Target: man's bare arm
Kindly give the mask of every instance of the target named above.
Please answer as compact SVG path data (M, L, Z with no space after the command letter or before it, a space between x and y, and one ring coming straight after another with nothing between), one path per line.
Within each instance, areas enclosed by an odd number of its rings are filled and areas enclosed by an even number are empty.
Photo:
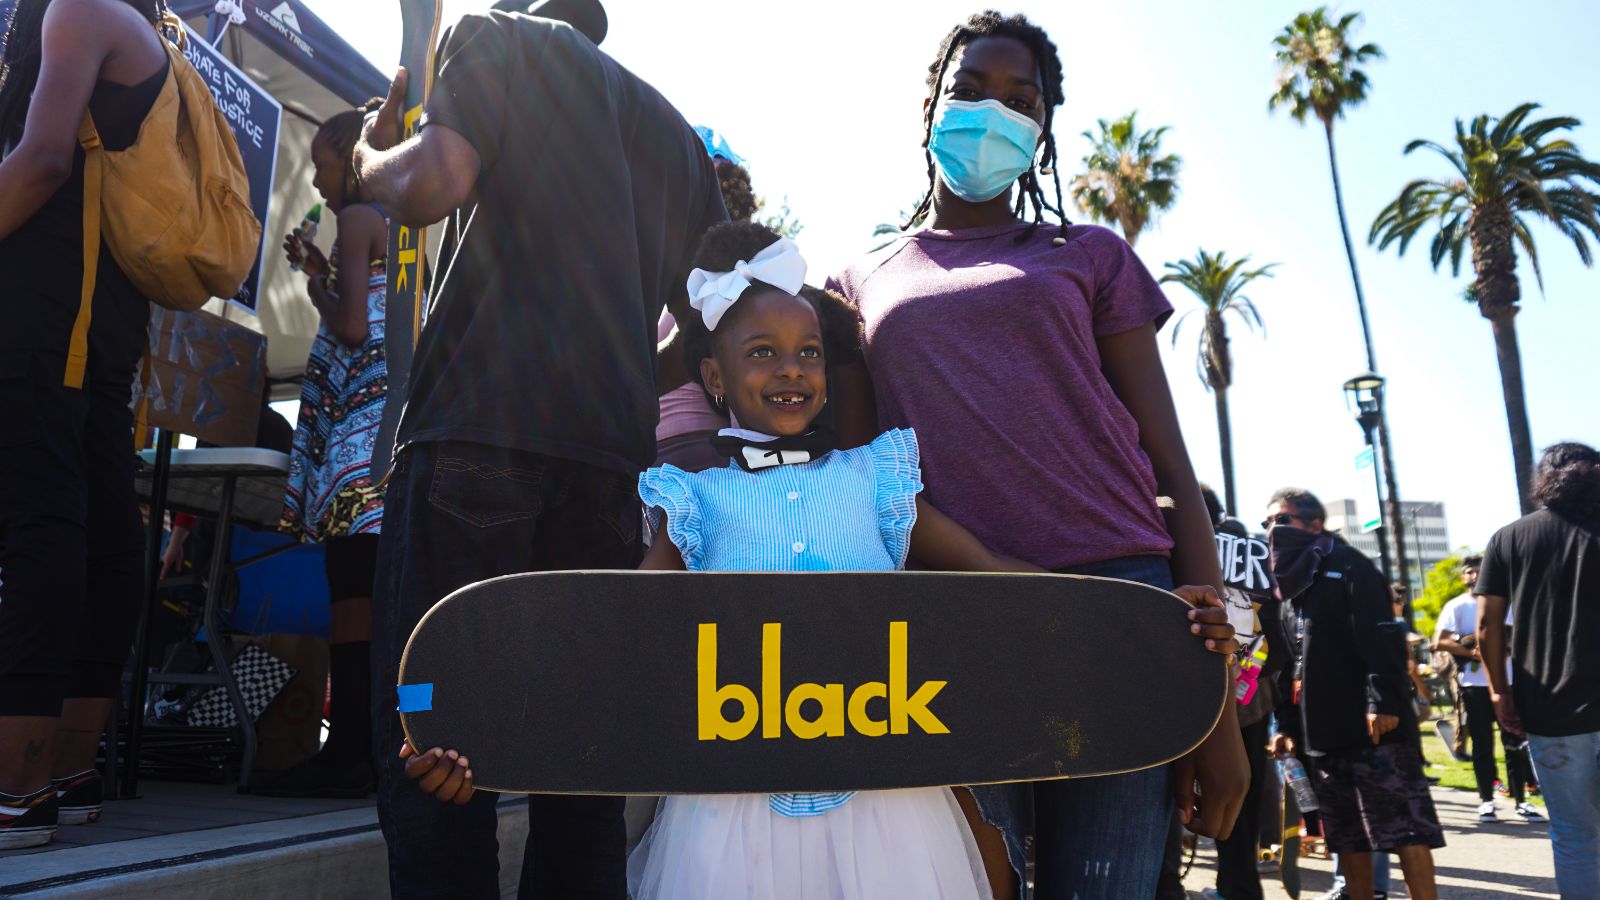
M1485 674L1493 694L1508 694L1510 687L1507 681L1507 654L1505 644L1505 622L1508 606L1508 598L1492 595L1479 596L1477 612L1478 649L1483 661Z
M381 108L367 123L353 153L357 176L379 206L387 210L398 223L413 226L427 226L448 216L452 211L467 204L481 171L481 156L464 136L442 125L431 125L402 143L399 138L407 75L404 69L400 69Z

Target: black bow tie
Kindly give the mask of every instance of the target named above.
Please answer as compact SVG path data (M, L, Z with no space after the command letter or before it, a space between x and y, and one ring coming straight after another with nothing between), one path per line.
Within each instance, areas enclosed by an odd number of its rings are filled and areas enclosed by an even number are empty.
M751 472L782 465L803 464L819 458L837 447L837 438L831 431L821 426L801 435L777 437L725 430L711 439L712 447L722 454L730 457L740 467Z

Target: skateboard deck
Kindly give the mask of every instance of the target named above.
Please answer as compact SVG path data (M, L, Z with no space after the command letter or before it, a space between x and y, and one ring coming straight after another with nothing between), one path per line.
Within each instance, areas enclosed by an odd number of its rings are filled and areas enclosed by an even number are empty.
M1302 889L1299 868L1302 838L1301 812L1291 789L1285 780L1280 778L1282 782L1282 835L1279 856L1281 884L1291 900L1298 900Z
M1451 759L1457 759L1455 750L1456 730L1456 723L1451 720L1440 718L1434 721L1436 734L1443 745L1446 753Z
M411 364L421 326L426 230L395 221L389 230L386 275L385 338L386 398L371 462L371 476L376 483L386 477L390 467L400 415L408 395ZM409 72L402 123L402 139L411 138L416 129L432 86L436 45L444 0L400 0L402 43L400 64Z
M470 585L441 600L416 626L401 660L398 709L411 746L456 748L469 758L478 787L512 793L646 794L863 790L1010 782L1130 772L1159 765L1188 753L1212 731L1230 694L1225 662L1186 629L1185 603L1167 592L1132 582L1075 576L926 573L695 573L594 571L514 575Z

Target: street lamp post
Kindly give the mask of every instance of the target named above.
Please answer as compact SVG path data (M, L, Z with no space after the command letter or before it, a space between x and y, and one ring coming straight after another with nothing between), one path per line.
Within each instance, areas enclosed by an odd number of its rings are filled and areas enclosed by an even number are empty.
M1385 381L1383 377L1371 372L1366 372L1349 379L1343 386L1349 404L1356 413L1357 422L1362 429L1368 447L1376 454L1376 432L1383 417L1382 404L1382 391ZM1388 531L1392 517L1383 508L1383 481L1379 466L1374 459L1373 472L1381 513L1376 535L1380 553L1381 566L1386 579L1392 582L1394 578L1388 539Z

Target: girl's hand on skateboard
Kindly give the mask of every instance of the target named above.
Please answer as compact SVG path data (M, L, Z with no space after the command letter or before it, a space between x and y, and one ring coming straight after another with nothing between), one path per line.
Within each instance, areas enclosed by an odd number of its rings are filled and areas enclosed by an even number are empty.
M452 750L447 751L436 747L418 755L407 743L403 743L399 756L405 762L405 773L408 778L418 782L418 787L442 801L463 805L470 800L475 791L467 758Z
M1229 624L1226 607L1214 588L1208 585L1182 585L1171 591L1196 609L1189 610L1190 631L1203 639L1208 650L1232 657L1239 649L1233 627Z

